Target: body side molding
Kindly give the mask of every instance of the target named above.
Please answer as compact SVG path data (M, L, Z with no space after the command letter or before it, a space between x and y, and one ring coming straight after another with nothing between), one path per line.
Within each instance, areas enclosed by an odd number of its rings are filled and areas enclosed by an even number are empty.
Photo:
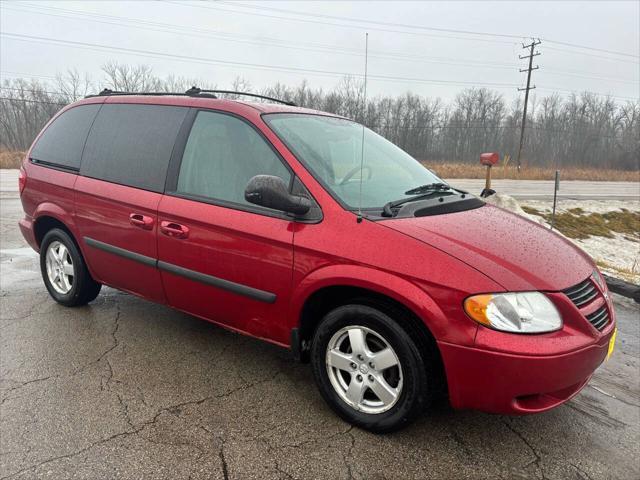
M161 270L196 281L222 289L260 301L268 303L274 303L277 296L273 293L257 289L213 276L161 261L157 261L157 267Z
M267 303L274 303L278 297L273 293L257 289L252 287L209 275L165 262L96 240L89 237L83 237L86 244L90 246L121 257L186 278L218 288L259 301Z
M138 262L151 267L157 268L157 260L153 258L115 246L87 237L83 237L86 244L92 247Z

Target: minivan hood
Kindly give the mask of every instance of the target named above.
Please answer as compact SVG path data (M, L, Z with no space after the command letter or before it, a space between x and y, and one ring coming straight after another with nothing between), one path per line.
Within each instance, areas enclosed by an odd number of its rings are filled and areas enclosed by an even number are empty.
M508 290L513 291L540 290L555 291L571 287L588 277L594 269L592 260L583 252L563 237L536 223L503 209L488 204L483 207L465 211L440 215L394 219L380 222L381 224L439 249L477 269Z

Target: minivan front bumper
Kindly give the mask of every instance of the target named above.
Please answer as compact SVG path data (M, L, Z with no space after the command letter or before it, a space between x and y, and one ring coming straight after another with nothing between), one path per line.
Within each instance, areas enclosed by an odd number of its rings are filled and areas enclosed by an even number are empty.
M439 342L439 346L446 371L451 405L458 409L474 409L490 413L505 414L528 414L546 411L567 401L577 394L587 383L595 370L605 359L608 353L609 341L615 329L611 326L594 344L566 353L550 355L521 355Z

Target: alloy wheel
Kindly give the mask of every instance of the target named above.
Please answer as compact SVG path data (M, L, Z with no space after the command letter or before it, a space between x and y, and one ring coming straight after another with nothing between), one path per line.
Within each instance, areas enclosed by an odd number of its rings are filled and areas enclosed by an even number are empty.
M326 356L326 368L332 386L342 400L356 410L370 414L378 414L389 410L399 400L403 384L401 364L395 351L382 335L367 327L353 325L342 328L334 334L327 345Z
M72 289L75 276L73 262L68 248L62 243L56 240L50 243L47 249L46 256L46 269L49 282L56 292L65 295Z

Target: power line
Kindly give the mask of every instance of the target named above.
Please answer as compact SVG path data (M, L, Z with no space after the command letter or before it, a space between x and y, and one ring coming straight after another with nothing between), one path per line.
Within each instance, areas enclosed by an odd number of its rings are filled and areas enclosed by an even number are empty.
M91 14L74 10L63 9L52 7L40 7L36 10L22 9L11 6L4 9L77 20L82 17L94 22L129 28L141 28L155 32L178 34L192 37L217 39L225 41L263 46L267 45L287 49L307 51L327 52L362 57L362 52L336 45L322 44L296 41L296 46L283 40L266 37L257 38L250 36L220 32L213 34L208 30L164 23L143 21L127 17L99 14ZM432 63L473 67L480 67L506 69L512 68L513 64L494 62L482 62L464 59L460 61L453 61L449 58L420 55L409 55L403 52L383 51L372 51L370 57L383 58L394 60L417 59ZM43 8L59 11L72 13L74 16L39 11ZM167 27L172 30L160 28L151 28L147 25L155 25ZM114 21L99 20L100 18L113 19ZM207 32L203 34L193 33L195 31ZM134 25L126 25L121 22L129 22ZM303 47L299 45L307 45L311 47ZM238 37L239 39L228 37Z
M236 2L232 3L223 0L219 0L215 3L230 5L250 9L266 11L272 11L308 17L316 17L375 25L389 26L422 30L445 32L480 36L510 38L520 40L528 35L505 34L501 34L490 32L485 32L442 28L430 27L419 25L377 21L366 19L304 12L273 7L269 7L254 5L249 5ZM594 47L555 40L547 38L543 38L544 42L560 45L623 56L634 58L640 58L639 55Z
M546 38L542 39L547 43L551 43L553 44L562 45L574 48L586 49L588 50L612 54L634 58L640 58L639 55L622 52L605 49L588 46L553 40Z
M133 55L148 57L174 58L179 61L188 61L198 63L232 65L242 68L256 69L260 70L264 69L278 71L291 71L295 73L302 72L320 76L331 76L335 77L348 76L358 77L362 75L345 72L341 72L294 68L290 67L276 67L265 65L237 62L233 62L180 55L175 55L159 52L130 49L79 42L68 41L64 40L0 32L0 35L5 36L21 41L30 41L38 43L48 43L56 45L69 44L74 47L100 51L108 50L123 51ZM508 88L516 86L515 84L499 83L485 83L417 78L412 78L377 75L371 75L371 79L382 81L396 81L416 83L439 84L446 85L446 84L466 86L491 86L497 88ZM584 90L573 90L550 87L538 87L548 91L560 91L579 94L585 92L597 95L630 100L637 100L637 98ZM42 75L26 74L34 77L38 77L55 79L55 77ZM11 73L16 74L16 72L5 71L2 73Z
M594 57L594 58L598 58L607 60L620 62L632 64L639 64L640 61L634 60L627 60L618 58L614 58L609 56L600 55L584 52L574 50L570 50L548 46L545 46L545 49L556 51L563 53L575 54Z
M309 17L309 16L336 20L363 23L374 25L389 26L413 29L461 34L518 39L523 39L524 35L504 34L499 34L495 33L444 28L430 27L419 25L377 21L364 19L358 19L349 17L337 16L316 13L310 14L310 13L291 10L278 8L244 4L235 2L233 3L220 0L215 3L224 4L253 9L267 11L272 11Z
M52 91L36 89L22 88L12 87L0 86L0 90L7 90L23 92L38 93L44 93L52 95L65 95L65 93L60 91Z
M56 77L54 76L41 75L28 73L3 70L4 71L0 71L0 76L7 74L18 76L17 78L27 77L42 78L54 80L56 80Z
M543 90L555 93L561 92L575 94L582 94L586 93L603 97L609 97L628 100L637 101L637 97L620 96L607 93L596 92L588 90L575 90L556 88L541 86L537 86L537 90ZM47 79L52 80L57 80L58 77L50 75L41 75L23 72L5 71L0 71L0 74L6 79L6 74L14 75L13 79L31 78L30 77ZM54 93L63 94L63 92L47 92L50 93ZM7 87L0 87L1 88L9 88Z
M391 33L395 33L443 38L447 38L468 41L479 41L512 45L516 42L483 38L471 38L449 35L432 34L424 32L414 32L381 28L371 26L367 27L352 25L348 25L331 22L316 20L297 18L285 17L254 12L248 12L208 5L197 5L167 0L161 0L168 3L195 8L220 11L245 15L250 15L290 21L335 26L363 30L367 29Z
M27 9L4 6L5 9L42 15L51 16L76 20L84 18L90 21L129 28L139 28L164 33L177 34L200 38L211 38L225 41L257 45L269 45L279 48L326 53L327 51L343 55L362 56L362 52L355 50L334 45L295 41L297 45L292 45L288 42L278 39L266 37L255 38L250 36L220 32L213 34L208 30L195 27L148 21L111 15L83 12L75 10L44 6L35 6L28 4L20 4ZM446 57L438 57L419 55L408 55L402 52L382 51L372 51L369 56L374 57L388 59L393 61L420 60L430 63L477 68L510 69L516 65L508 63L480 61L465 59L454 61ZM557 75L590 79L614 81L620 83L638 83L633 80L595 75L588 72L568 72L560 70L546 69L549 73ZM49 13L41 11L43 9L68 13L72 16L55 13ZM129 22L134 25L126 25L121 22ZM204 34L192 33L195 32L207 32ZM311 47L303 47L298 45L307 45ZM28 10L32 7L38 10ZM157 26L166 28L151 28ZM114 21L100 20L106 19ZM228 37L238 37L239 39Z
M632 97L615 95L608 93L607 94L588 90L574 90L558 88L541 86L537 86L538 89L547 91L556 92L561 92L575 94L590 94L599 96L604 97L609 97L629 100L636 101L640 100L640 96L636 97Z
M565 76L595 80L604 80L612 82L632 84L636 85L639 83L638 80L631 80L623 78L610 77L591 75L584 75L577 72L549 69L545 67L545 73L555 75Z
M56 105L61 106L67 105L67 103L61 102L53 102L47 101L35 100L16 98L4 97L0 97L0 100L11 101L17 101L29 103L41 104Z
M20 41L60 45L67 45L78 48L102 51L106 50L124 52L128 54L146 57L172 58L180 61L235 66L233 67L261 70L284 71L324 76L342 77L346 76L361 78L363 74L344 72L268 65L262 64L229 61L151 51L147 50L118 47L82 42L19 34L8 32L0 32L0 35ZM511 88L518 85L509 83L489 82L458 81L443 79L433 79L402 77L379 75L370 75L371 79L382 81L401 81L415 83L421 83L441 85L479 86L489 86L497 88Z

